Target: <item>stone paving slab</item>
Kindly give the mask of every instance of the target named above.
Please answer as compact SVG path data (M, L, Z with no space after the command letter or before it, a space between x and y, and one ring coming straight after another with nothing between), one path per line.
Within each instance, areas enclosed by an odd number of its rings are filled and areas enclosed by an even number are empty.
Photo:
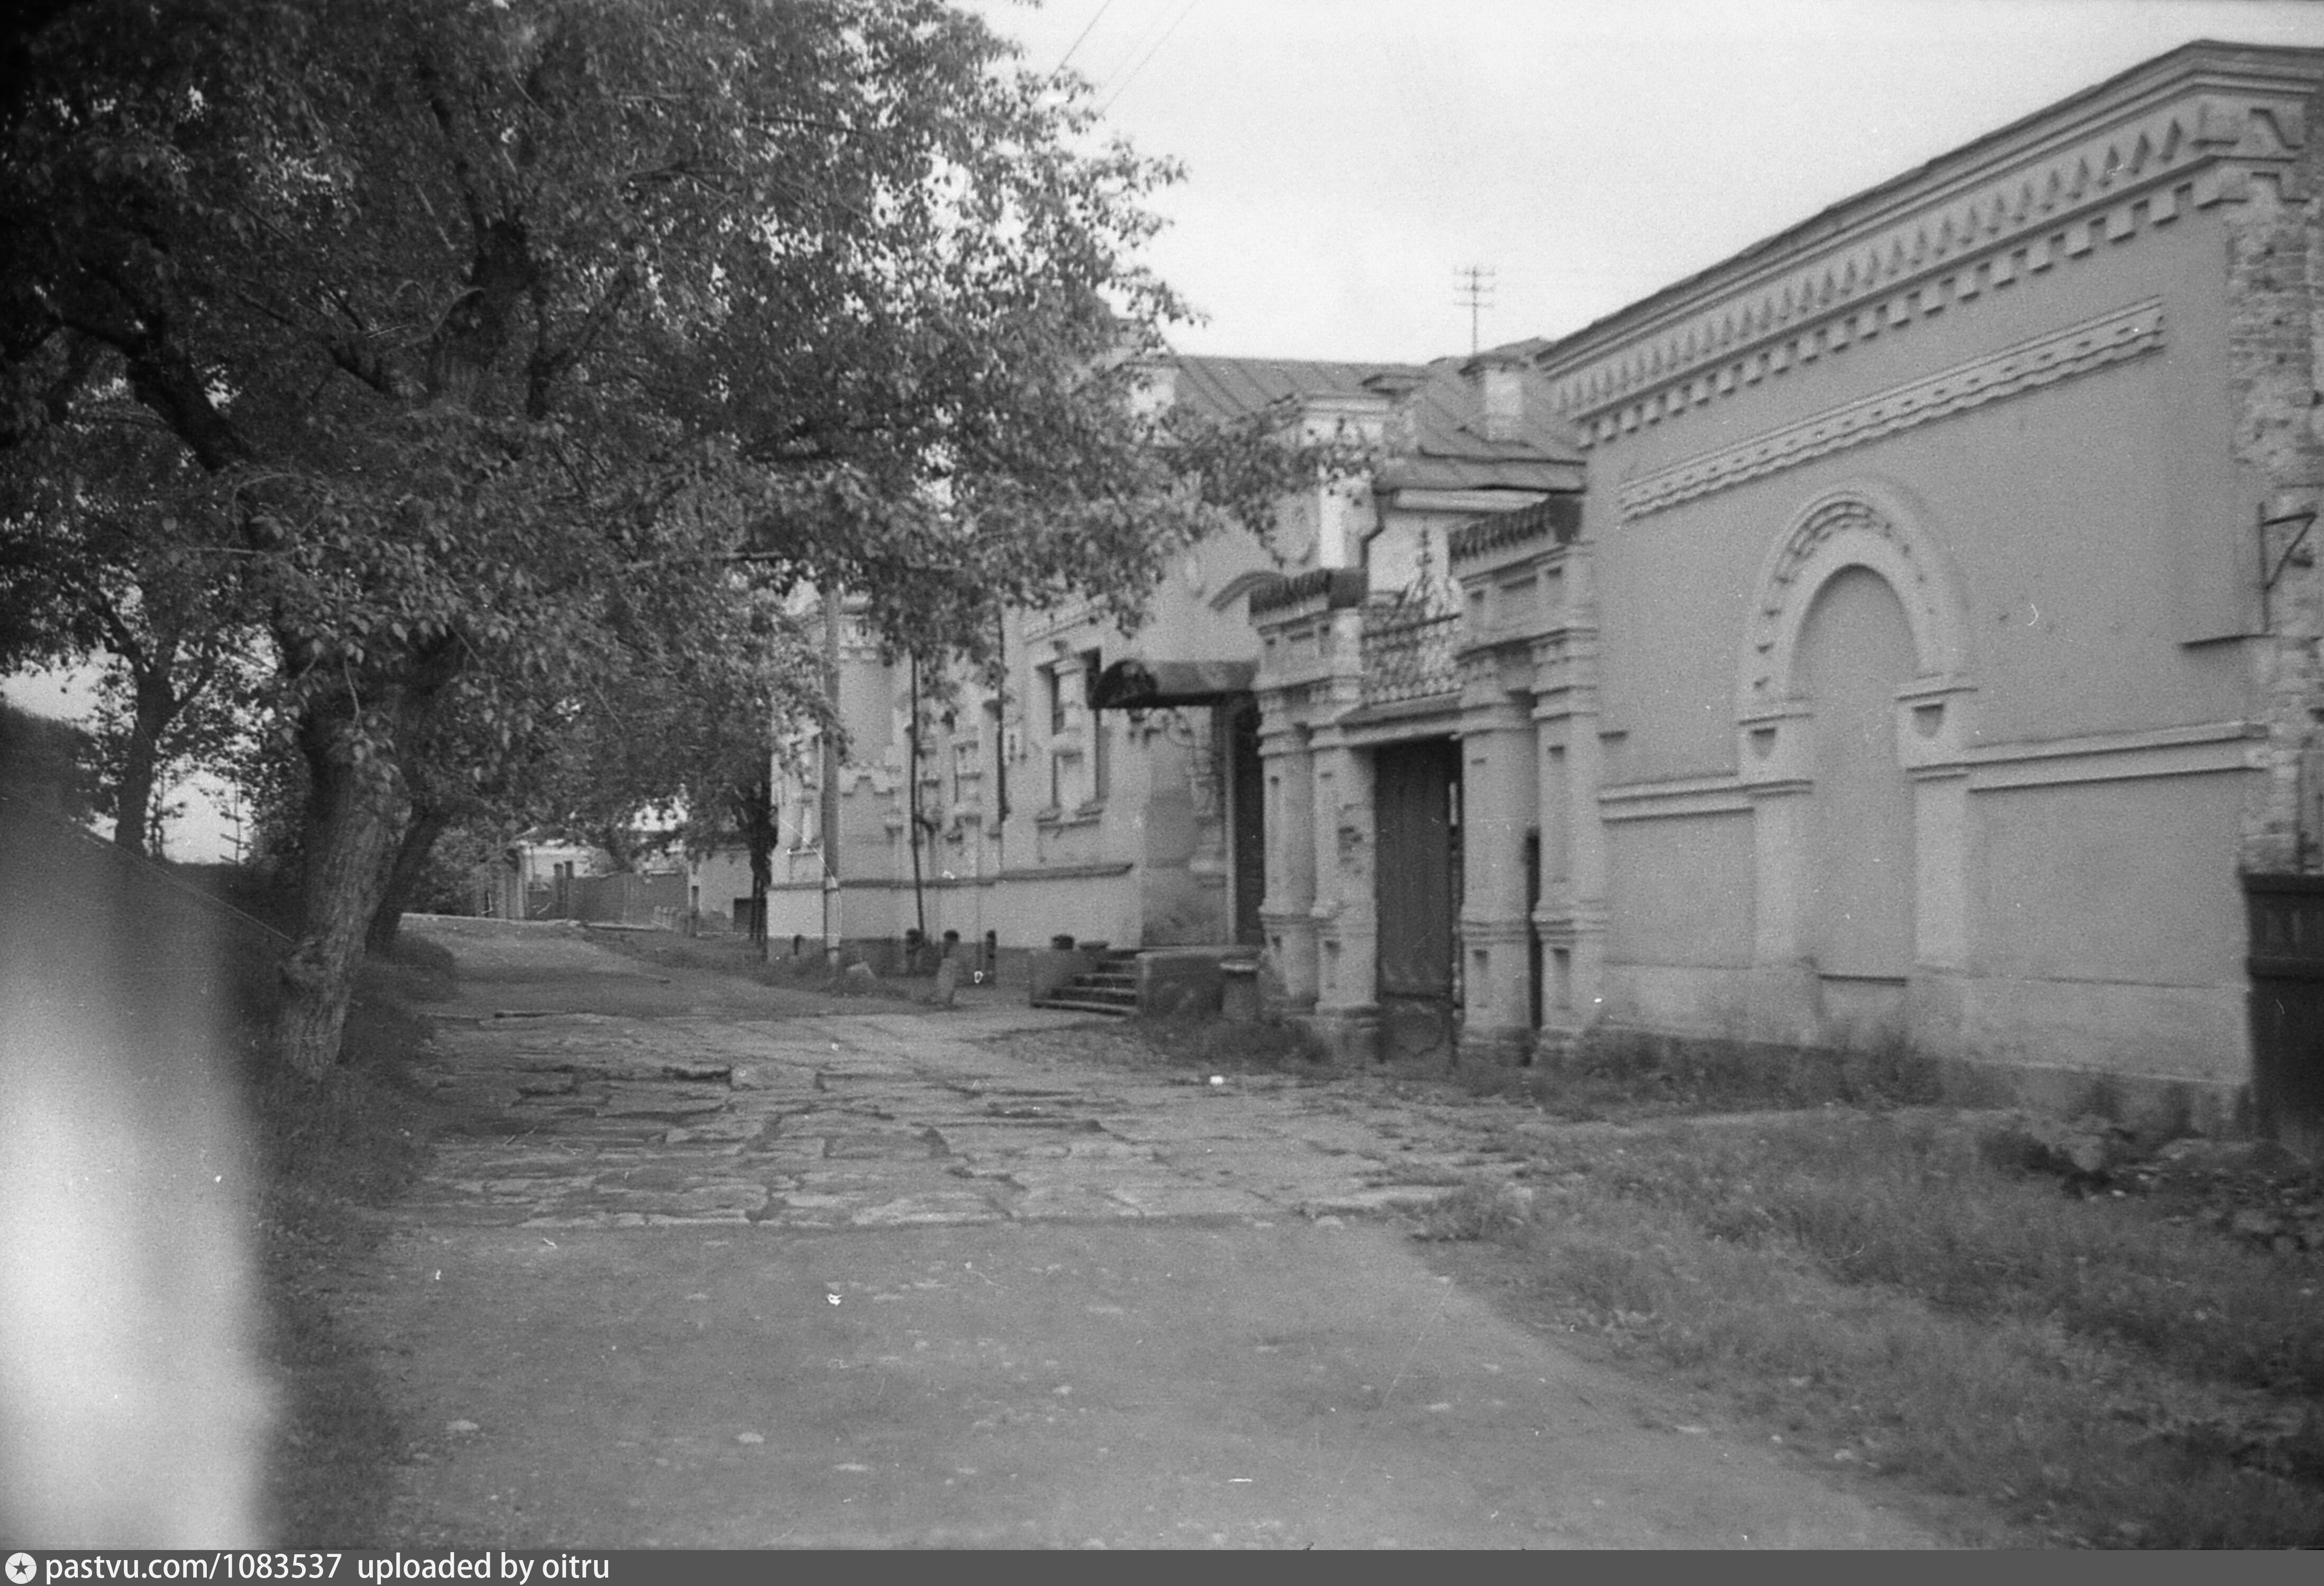
M877 1004L772 1019L788 994L689 974L650 977L586 942L505 927L463 927L470 996L441 1020L429 1074L451 1116L427 1179L405 1203L353 1323L381 1339L406 1420L454 1429L401 1476L414 1540L517 1546L1249 1541L1281 1545L1913 1543L1918 1535L1833 1497L1756 1444L1695 1434L1462 1293L1396 1231L1363 1224L1513 1166L1482 1143L1513 1110L1387 1106L1336 1088L1076 1064L1072 1016L988 1004L942 1013Z
M1340 1215L1426 1202L1463 1183L1500 1176L1518 1167L1526 1120L1500 1117L1509 1146L1480 1141L1469 1107L1388 1101L1255 1075L1213 1086L1201 1076L1018 1065L1008 1037L1093 1022L1051 1011L989 1004L940 1012L824 1013L787 1020L683 1015L650 1018L508 1008L439 1018L433 1081L442 1099L466 1111L469 1139L449 1141L442 1182L424 1200L470 1219L696 1217L803 1225L879 1227L939 1212L1009 1219ZM927 1197L971 1194L981 1211Z
M641 1222L872 1228L972 1222L1342 1215L1420 1203L1510 1164L1410 1112L1356 1107L1312 1087L1246 1080L1218 1087L1175 1074L1028 1073L1010 1064L1007 1037L1019 1031L1070 1029L1074 1019L1044 1010L987 1007L941 1016L885 1012L752 1021L512 1010L438 1018L433 1060L420 1077L466 1116L413 1203L430 1218L468 1225L638 1227Z

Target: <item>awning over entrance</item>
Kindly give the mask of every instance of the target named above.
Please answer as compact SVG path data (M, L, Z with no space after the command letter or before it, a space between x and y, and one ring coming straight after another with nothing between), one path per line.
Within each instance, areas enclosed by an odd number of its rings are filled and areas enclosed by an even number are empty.
M1256 662L1227 660L1189 661L1149 661L1130 657L1109 665L1099 675L1090 694L1092 709L1143 709L1219 703L1250 693L1257 671Z

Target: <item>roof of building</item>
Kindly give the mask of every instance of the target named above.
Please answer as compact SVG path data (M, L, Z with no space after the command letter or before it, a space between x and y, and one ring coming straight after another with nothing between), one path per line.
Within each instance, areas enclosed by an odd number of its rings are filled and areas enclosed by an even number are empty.
M1582 451L1569 424L1554 410L1547 382L1531 370L1517 371L1525 397L1517 421L1506 434L1497 436L1486 421L1484 394L1473 367L1483 360L1445 358L1434 361L1390 424L1390 459L1381 467L1379 483L1388 489L1511 489L1560 491L1581 489Z
M1216 356L1178 356L1170 360L1176 371L1173 401L1202 416L1219 420L1240 417L1281 403L1323 398L1365 398L1383 394L1367 383L1381 376L1421 376L1426 371L1413 364Z
M1470 358L1446 357L1425 364L1202 356L1174 357L1171 401L1205 417L1228 420L1279 406L1334 400L1366 400L1388 405L1388 459L1378 478L1393 489L1563 491L1581 489L1581 451L1570 426L1553 410L1546 382L1523 364L1538 342L1526 342ZM1523 413L1509 433L1498 437L1485 422L1484 398L1477 368L1494 360L1510 367L1524 384Z

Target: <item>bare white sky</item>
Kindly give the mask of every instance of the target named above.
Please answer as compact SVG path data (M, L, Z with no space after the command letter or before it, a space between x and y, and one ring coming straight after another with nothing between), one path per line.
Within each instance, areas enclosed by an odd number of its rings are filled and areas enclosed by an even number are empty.
M1485 343L1565 333L1864 189L2192 38L2324 46L2324 5L2284 0L963 0L1025 48L1027 65L1044 70L1066 63L1094 84L1108 124L1145 152L1179 159L1187 174L1157 206L1171 223L1148 262L1209 318L1175 337L1187 353L1415 361L1468 350L1470 327L1455 271L1476 264L1494 272L1481 328ZM85 678L0 679L7 696L45 714L78 715L88 707ZM207 857L224 849L223 824L198 793L171 837L177 857Z
M2324 46L2324 5L2284 0L965 0L1045 71L1064 61L1094 84L1108 123L1144 152L1179 159L1187 177L1157 206L1173 224L1150 251L1149 263L1210 319L1174 338L1188 353L1414 361L1468 350L1470 328L1455 271L1479 264L1494 272L1484 343L1565 333L1877 182L2194 38Z

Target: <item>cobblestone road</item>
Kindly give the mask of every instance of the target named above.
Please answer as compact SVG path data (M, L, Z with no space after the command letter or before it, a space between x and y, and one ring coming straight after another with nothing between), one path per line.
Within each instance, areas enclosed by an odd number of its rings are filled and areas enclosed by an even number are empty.
M397 1542L414 1546L1921 1546L1928 1535L1752 1442L1715 1434L1643 1385L1585 1363L1427 1267L1403 1231L1370 1214L1516 1168L1523 1110L1410 1104L1354 1086L1229 1074L1225 1083L1125 1060L1115 1032L996 1000L945 1010L809 996L611 952L567 930L423 922L460 960L460 996L439 1009L427 1081L445 1107L432 1161L341 1315L374 1344L397 1419L415 1438L392 1494Z
M1074 1016L990 1004L929 1013L872 1013L759 1020L506 1010L441 1018L436 1064L420 1075L470 1121L441 1147L430 1184L410 1208L432 1221L540 1228L766 1222L791 1228L876 1227L1021 1221L1347 1214L1426 1202L1453 1185L1513 1166L1500 1151L1393 1135L1294 1082L1102 1070L1058 1073L1053 1083L993 1043L1073 1025Z

